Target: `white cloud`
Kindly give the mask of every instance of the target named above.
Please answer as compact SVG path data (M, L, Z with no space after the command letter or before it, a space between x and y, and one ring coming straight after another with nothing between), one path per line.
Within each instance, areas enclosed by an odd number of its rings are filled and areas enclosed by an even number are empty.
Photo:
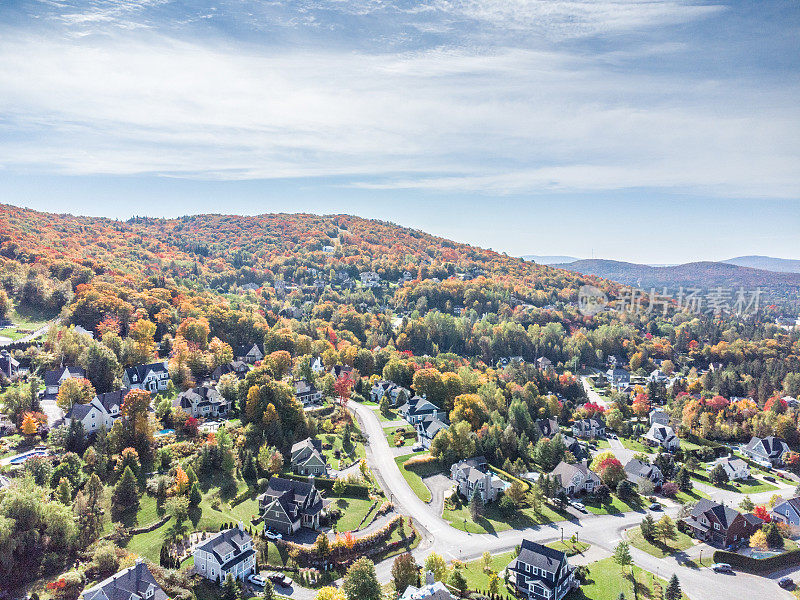
M552 46L545 50L497 47L442 47L402 53L278 50L240 44L180 41L152 31L129 32L126 36L69 38L9 30L0 37L0 162L8 169L87 174L160 174L183 177L220 179L340 177L344 185L378 188L413 188L514 193L542 190L579 190L660 187L700 190L722 195L793 197L800 194L800 135L795 84L754 87L739 80L685 80L677 76L649 74L623 68L630 55L618 50L588 58ZM596 30L698 16L709 9L670 2L605 3L513 1L490 2L435 2L450 14L483 19L500 27L524 27L524 22L550 18L553 24L574 13L577 32L587 22ZM95 20L125 18L152 3L143 1L93 3ZM680 45L663 43L642 49L640 54L674 52ZM348 8L367 12L381 9L378 2Z

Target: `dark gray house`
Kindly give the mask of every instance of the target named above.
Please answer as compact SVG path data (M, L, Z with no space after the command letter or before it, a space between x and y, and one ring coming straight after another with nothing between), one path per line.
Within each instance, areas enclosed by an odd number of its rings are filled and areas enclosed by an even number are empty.
M167 600L167 595L155 580L149 569L142 559L138 557L134 565L115 574L94 586L83 591L80 597L84 600Z
M565 553L531 541L523 539L518 556L511 561L507 567L509 585L513 587L518 594L531 600L561 600L574 588L580 586L574 576L574 568L570 566Z
M303 527L318 529L320 524L320 520L325 508L325 503L314 485L309 482L272 476L269 482L267 490L258 497L259 509L263 516L265 528L284 534L291 534Z

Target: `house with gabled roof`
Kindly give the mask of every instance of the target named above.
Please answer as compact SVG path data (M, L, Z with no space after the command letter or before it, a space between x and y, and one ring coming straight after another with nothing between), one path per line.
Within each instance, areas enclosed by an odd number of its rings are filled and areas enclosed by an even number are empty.
M414 424L417 432L417 437L418 441L424 449L429 449L433 440L441 431L449 429L448 423L436 416L430 415L426 415L419 421Z
M574 436L578 438L589 439L599 437L603 437L605 434L605 424L601 418L589 418L575 421L572 426Z
M315 387L312 383L310 383L305 379L300 379L295 381L294 382L295 396L304 406L321 402L322 398L322 392Z
M178 407L185 411L189 415L196 418L203 418L225 416L229 408L229 403L215 387L207 386L198 386L182 392L175 397L173 401L173 406Z
M579 584L574 576L574 568L569 564L567 555L563 552L523 538L519 553L509 564L506 568L508 583L519 595L532 600L561 600L574 588L578 588Z
M628 461L624 466L624 470L628 480L637 485L643 481L648 481L652 483L655 488L660 488L664 480L662 472L658 467L634 458Z
M747 445L742 448L742 453L754 460L763 463L769 463L775 466L782 464L784 455L789 451L788 445L781 439L774 436L769 436L764 438L753 437Z
M148 567L141 558L137 558L133 566L118 572L110 577L91 587L84 590L79 597L82 600L167 600L167 595L154 578Z
M713 501L709 499L701 498L695 505L689 515L679 521L679 528L696 538L724 547L749 538L764 522L753 514L742 514L730 507Z
M110 430L114 423L120 416L120 410L129 389L123 389L96 395L88 404L75 403L65 415L64 422L69 427L74 419L82 423L84 431L88 434L94 433L102 428Z
M535 423L540 433L541 437L550 438L554 437L558 433L560 433L560 428L557 421L553 417L548 419L537 419Z
M412 397L410 391L402 387L391 381L384 380L380 380L375 382L370 390L370 400L376 403L380 403L385 396L391 408L404 404L408 399Z
M15 377L19 371L20 363L6 350L4 349L0 351L0 372L9 379Z
M300 475L312 475L317 476L324 475L327 471L327 464L323 455L322 455L319 441L311 438L307 438L292 445L291 452L291 467L293 472Z
M656 424L667 426L669 425L670 418L667 412L661 408L655 408L650 411L649 416L649 421L651 425Z
M671 427L667 425L662 425L656 422L652 424L649 430L642 438L645 443L651 446L655 447L659 446L670 452L677 450L680 446L680 442Z
M250 368L247 362L240 360L235 360L226 364L218 365L211 374L211 380L218 381L224 374L233 373L240 379L245 377Z
M320 519L325 509L325 503L313 483L309 482L272 476L269 481L267 490L258 497L259 509L263 517L265 528L288 535L297 531L302 527L313 529L319 529Z
M567 495L572 496L579 495L585 493L591 494L603 484L600 477L588 468L587 461L585 460L574 464L567 463L563 461L559 463L551 473L552 478L556 484L556 489L563 489Z
M795 496L776 504L770 513L771 520L788 524L796 527L800 527L800 496Z
M251 364L263 360L265 354L261 347L257 342L252 344L237 346L234 350L233 354L235 359Z
M148 391L152 393L158 393L167 389L169 381L169 374L166 361L140 365L128 367L124 370L122 381L124 387L131 389L140 389Z
M426 417L431 416L443 421L446 417L445 411L441 409L423 397L418 396L413 396L397 410L404 419L413 425L421 421Z
M64 366L54 370L46 371L44 379L45 395L51 397L57 395L61 385L66 379L73 378L85 378L85 373L84 368L72 366Z
M476 492L484 503L495 501L503 488L502 482L494 478L489 470L487 461L482 455L454 463L451 467L451 476L458 492L463 498L470 500Z
M243 580L255 570L255 551L252 538L244 529L243 523L239 522L238 527L221 531L195 546L193 553L195 571L204 578L220 583L224 581L229 574L235 579Z
M747 479L750 477L750 469L747 462L740 458L731 456L727 456L716 460L707 466L707 471L710 471L718 465L722 466L727 476L729 481L733 481Z

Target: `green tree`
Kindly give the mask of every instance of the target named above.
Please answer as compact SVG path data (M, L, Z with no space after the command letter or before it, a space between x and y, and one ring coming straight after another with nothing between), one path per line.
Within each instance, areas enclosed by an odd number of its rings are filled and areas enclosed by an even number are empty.
M240 593L236 581L229 572L223 583L220 598L222 600L240 600Z
M137 481L130 466L126 466L121 477L114 487L112 498L113 503L124 509L137 506L139 501Z
M674 523L670 517L666 514L657 522L656 529L657 536L665 545L668 540L673 540L677 539L677 531Z
M361 557L353 563L346 573L342 586L343 591L347 600L382 600L382 590L376 575L374 563L366 557Z
M745 498L739 503L739 507L746 512L752 512L755 506L750 497L745 495Z
M72 501L72 489L69 482L66 477L62 477L59 482L56 492L56 496L59 501L66 506L70 505Z
M647 514L640 525L640 529L643 537L647 540L652 541L655 537L657 532L655 520L651 514Z
M628 542L622 541L617 544L614 551L613 559L620 567L624 574L625 567L631 567L633 563Z
M472 495L469 504L469 509L471 517L473 521L477 521L483 514L484 510L484 504L482 499L477 489L476 489Z
M677 575L673 574L669 581L668 585L664 593L664 600L681 600L682 596L682 592L679 581Z
M424 565L425 572L432 572L435 581L445 581L447 574L447 567L444 558L440 555L434 552L431 552L426 559Z
M202 495L196 480L191 486L188 497L190 506L195 507L199 505L202 500Z
M327 558L330 553L330 543L327 535L321 533L318 536L315 543L315 550L318 556L322 559Z
M466 593L468 586L466 579L459 568L455 568L451 574L449 584L459 592L459 595L463 597Z
M396 591L401 594L409 586L419 586L419 567L414 560L411 554L407 552L396 557L393 562L391 572Z
M689 471L686 466L682 466L678 471L676 478L676 483L678 487L681 491L687 492L691 490L693 485L691 479L691 475Z
M724 468L721 464L717 464L710 472L709 475L709 479L711 483L718 486L726 484L729 481L728 476Z

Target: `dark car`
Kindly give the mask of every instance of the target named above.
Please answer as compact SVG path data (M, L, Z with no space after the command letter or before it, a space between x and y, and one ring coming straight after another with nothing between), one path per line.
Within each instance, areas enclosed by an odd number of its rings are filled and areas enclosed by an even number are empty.
M785 589L791 589L794 587L794 583L791 577L782 577L778 582L779 586Z
M774 482L776 481L775 477L774 477L770 475L766 475L765 474L764 479L768 481Z

